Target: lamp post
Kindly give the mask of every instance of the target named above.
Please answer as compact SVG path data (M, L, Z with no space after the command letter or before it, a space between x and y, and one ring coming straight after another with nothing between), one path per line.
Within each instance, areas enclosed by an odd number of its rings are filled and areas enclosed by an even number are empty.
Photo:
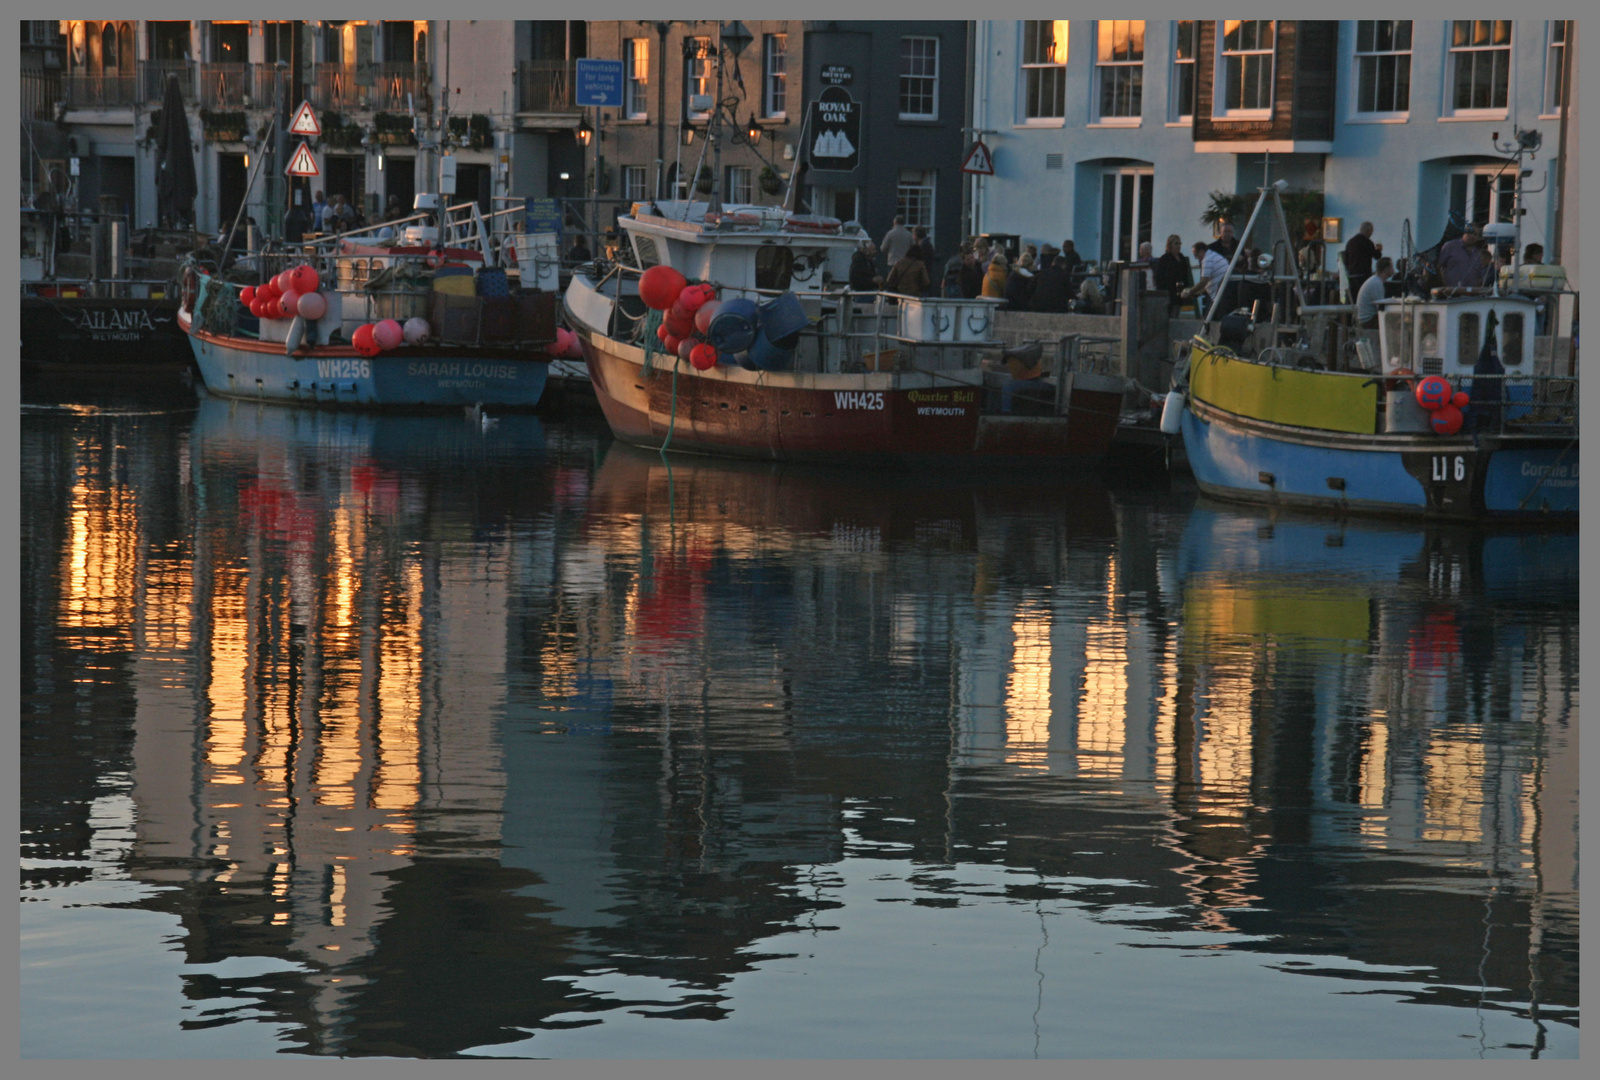
M599 159L598 144L595 140L595 127L591 125L586 118L581 118L575 134L577 140L581 147L586 149L595 142L595 152L590 173L591 209L589 222L594 234L594 246L590 251L598 255L599 237L597 216L598 178ZM595 112L598 122L598 108Z

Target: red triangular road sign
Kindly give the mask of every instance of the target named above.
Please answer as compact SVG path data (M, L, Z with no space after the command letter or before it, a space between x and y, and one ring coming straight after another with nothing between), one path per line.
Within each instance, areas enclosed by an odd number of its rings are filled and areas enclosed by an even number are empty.
M314 177L321 174L306 142L301 142L293 156L286 170L286 174L291 176Z
M316 115L309 102L305 100L297 111L288 129L289 133L309 136L321 136L320 124Z
M994 175L993 161L989 149L981 140L977 140L969 150L961 167L962 172L971 174L988 175Z

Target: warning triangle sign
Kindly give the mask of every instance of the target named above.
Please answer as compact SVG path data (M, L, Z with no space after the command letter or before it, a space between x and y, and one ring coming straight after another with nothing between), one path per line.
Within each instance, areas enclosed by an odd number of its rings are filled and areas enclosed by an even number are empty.
M961 171L969 174L994 175L994 171L992 157L988 148L982 141L978 139L969 150L961 167Z
M308 101L303 101L296 113L288 129L289 133L309 136L320 136L322 132L317 116Z
M298 148L292 157L286 170L286 174L291 176L314 177L321 174L306 142L301 142Z

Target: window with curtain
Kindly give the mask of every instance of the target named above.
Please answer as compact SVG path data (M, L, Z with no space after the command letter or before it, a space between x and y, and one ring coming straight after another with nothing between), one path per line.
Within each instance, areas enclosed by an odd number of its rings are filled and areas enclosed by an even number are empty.
M763 49L763 113L770 118L782 118L786 116L787 84L787 34L769 34L765 37Z
M1024 20L1022 27L1023 116L1025 120L1064 118L1065 67L1068 55L1068 20Z
M1451 82L1449 100L1453 113L1502 112L1507 109L1512 38L1512 22L1508 20L1454 20L1451 24L1450 54L1448 64L1448 76Z
M1174 26L1173 60L1169 94L1169 119L1174 122L1192 121L1197 91L1198 21L1175 21Z
M1142 84L1145 24L1142 20L1122 21L1100 20L1097 24L1096 76L1098 80L1098 106L1100 119L1136 119L1142 115Z
M649 62L649 40L645 38L636 38L625 41L624 67L626 76L624 113L630 119L644 119L648 114Z
M1222 23L1219 44L1220 110L1214 110L1218 116L1269 114L1273 104L1275 25L1274 20L1227 20Z

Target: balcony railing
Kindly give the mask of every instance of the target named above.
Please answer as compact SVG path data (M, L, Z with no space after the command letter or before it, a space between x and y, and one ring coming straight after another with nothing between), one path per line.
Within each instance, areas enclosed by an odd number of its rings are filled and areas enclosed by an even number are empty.
M575 89L575 62L563 60L520 61L517 68L518 82L518 112L554 112L577 111Z
M23 119L50 120L55 117L55 103L63 98L62 79L58 73L35 70L24 70L21 74L21 115Z
M368 85L357 85L357 70L353 65L345 66L320 64L316 66L312 87L312 103L320 109L329 109L340 111L371 107L372 87Z
M379 63L374 65L374 84L371 90L371 107L379 111L403 112L412 104L420 111L428 104L424 99L429 96L430 73L428 65L405 61Z
M159 103L164 100L166 83L169 75L177 76L181 93L186 104L194 104L196 100L195 66L188 61L145 61L140 63L140 76L139 89L141 101Z
M245 63L209 63L200 65L200 97L202 106L211 109L241 109L253 103L253 65Z
M131 106L136 100L137 80L133 75L107 74L76 74L63 77L62 82L64 97L70 107L81 108L100 108L124 106Z

